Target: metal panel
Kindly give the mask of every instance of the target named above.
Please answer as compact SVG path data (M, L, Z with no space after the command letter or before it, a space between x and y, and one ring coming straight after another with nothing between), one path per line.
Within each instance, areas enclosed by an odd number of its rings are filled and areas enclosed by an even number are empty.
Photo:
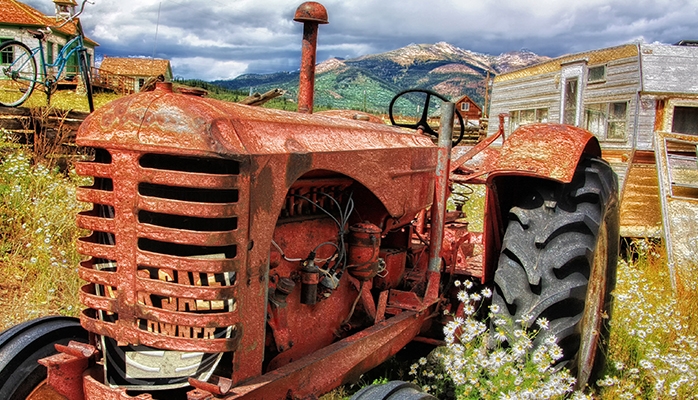
M651 44L641 44L641 51L643 92L686 94L698 94L698 47Z

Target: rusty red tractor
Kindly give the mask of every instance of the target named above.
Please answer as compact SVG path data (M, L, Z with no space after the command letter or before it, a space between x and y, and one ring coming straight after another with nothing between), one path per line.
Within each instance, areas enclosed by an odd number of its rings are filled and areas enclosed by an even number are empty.
M242 105L175 93L167 82L155 90L118 99L91 114L80 127L77 144L93 149L94 159L76 164L78 174L95 178L92 186L78 189L78 198L93 208L76 216L78 225L92 233L76 243L85 260L77 269L85 283L79 295L84 308L79 318L47 317L16 326L0 335L0 399L66 398L71 399L308 399L358 378L360 374L382 363L412 341L439 344L439 327L458 309L452 281L470 279L494 290L493 302L513 319L546 317L564 352L563 362L584 386L598 365L609 316L618 245L617 177L602 159L598 141L588 132L571 126L551 124L525 125L504 138L503 131L472 147L460 146L452 151L453 103L443 102L437 144L428 134L437 134L426 118L431 91L416 91L426 99L422 118L410 129L312 113L316 34L319 24L327 22L327 12L317 2L300 5L295 20L305 23L298 113ZM453 187L465 184L486 185L483 233L470 232L460 211L447 211L447 199Z

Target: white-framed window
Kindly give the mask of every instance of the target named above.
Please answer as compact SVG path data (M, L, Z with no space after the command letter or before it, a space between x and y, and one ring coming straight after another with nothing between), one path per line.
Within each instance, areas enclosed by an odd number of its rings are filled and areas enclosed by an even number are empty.
M548 122L548 108L538 108L534 109L515 110L509 112L509 118L510 132L512 132L520 126L533 123L537 123Z
M462 103L461 104L461 111L468 112L470 108L470 103L468 102L464 102Z
M586 129L602 140L624 140L627 136L627 117L628 102L617 102L585 104Z
M6 49L2 51L4 52L0 55L0 63L3 64L8 64L12 63L14 59L14 55L11 48ZM11 38L0 38L0 43L7 41L14 40Z
M606 65L598 65L600 66L589 67L588 72L588 77L587 82L589 83L606 82Z
M578 86L578 80L575 76L575 78L568 78L565 82L563 102L564 111L563 115L564 117L562 122L565 124L576 125L577 117L577 102L579 89Z

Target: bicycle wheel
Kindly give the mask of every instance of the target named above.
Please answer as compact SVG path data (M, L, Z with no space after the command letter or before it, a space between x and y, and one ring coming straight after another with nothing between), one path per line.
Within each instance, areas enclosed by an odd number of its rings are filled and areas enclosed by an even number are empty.
M36 62L29 48L24 44L18 41L8 41L0 45L0 105L11 107L19 106L30 96L35 86L37 74Z
M88 101L89 108L90 112L94 112L93 94L91 82L90 77L90 68L87 62L86 51L84 50L79 52L79 63Z

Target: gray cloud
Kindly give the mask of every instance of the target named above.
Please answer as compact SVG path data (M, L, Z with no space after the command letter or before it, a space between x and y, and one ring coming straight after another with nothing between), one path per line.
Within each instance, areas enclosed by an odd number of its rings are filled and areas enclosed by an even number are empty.
M391 50L413 43L431 43L446 41L461 48L489 54L497 54L525 48L540 54L554 56L637 41L672 43L682 39L698 39L698 0L589 0L582 2L570 0L483 0L476 2L457 0L321 0L328 10L330 24L320 26L318 62L330 57L352 57ZM95 0L95 5L88 4L82 20L89 36L101 44L97 53L109 56L153 56L171 59L175 75L209 80L232 78L243 73L263 73L298 69L302 26L291 20L300 0ZM50 13L53 5L50 0L26 0L30 5Z

